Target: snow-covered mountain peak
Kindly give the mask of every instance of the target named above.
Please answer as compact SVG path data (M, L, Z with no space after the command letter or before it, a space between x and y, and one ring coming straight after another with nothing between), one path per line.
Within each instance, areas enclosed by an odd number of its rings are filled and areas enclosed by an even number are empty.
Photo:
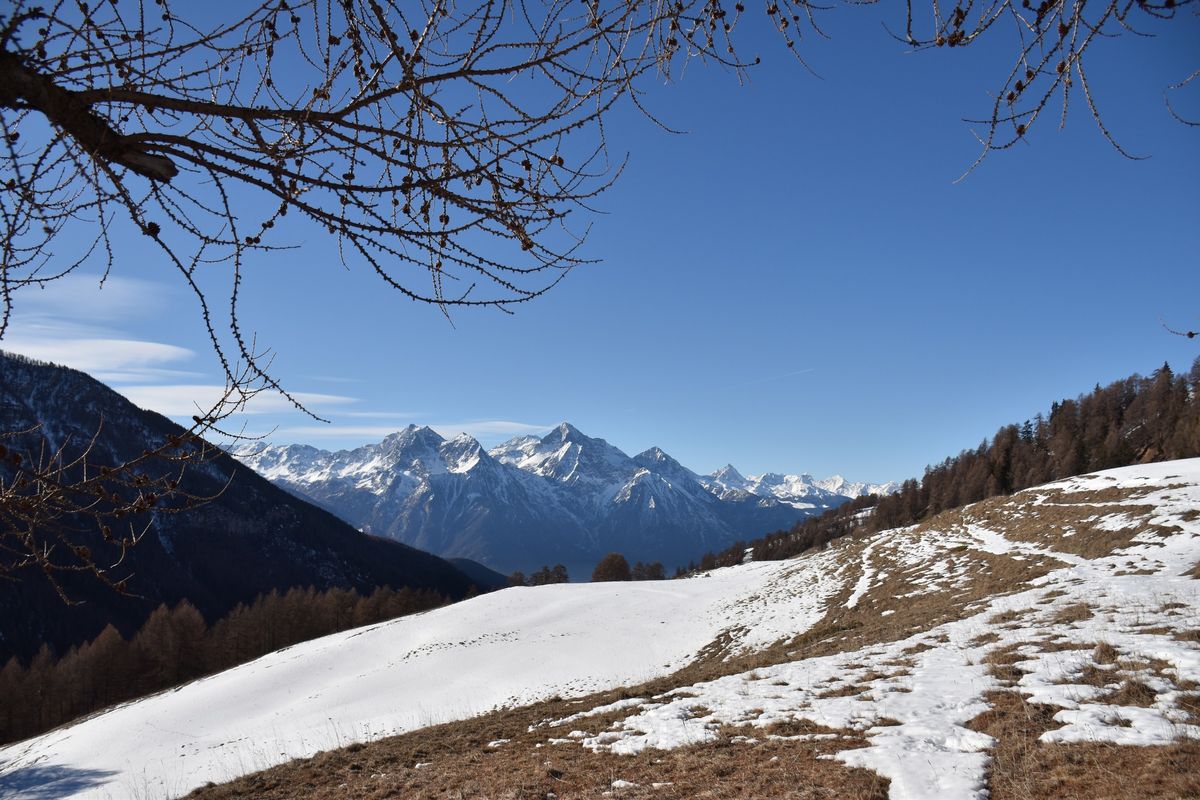
M698 482L699 478L695 473L685 467L659 447L655 446L646 450L634 457L633 461L643 467L654 471L672 480L682 482Z
M460 473L466 472L476 467L482 458L490 458L477 440L465 433L461 433L454 438L445 442L440 446L439 451L449 472Z
M436 449L445 439L439 434L427 426L418 426L410 424L406 428L386 436L379 445L385 452L404 451L414 448Z
M332 453L303 445L267 448L241 457L246 464L294 492L311 499L368 533L391 537L445 555L470 557L506 571L528 568L539 560L569 562L572 569L590 569L602 553L617 550L636 558L682 563L705 550L717 550L739 539L790 526L798 520L845 502L850 492L820 488L809 475L792 476L775 473L748 479L729 464L711 476L698 476L659 447L651 447L632 458L603 439L589 436L565 421L542 436L518 436L487 451L466 433L447 440L429 427L411 425L374 444Z
M557 426L551 433L547 435L547 438L556 437L561 441L584 439L589 438L584 435L575 427L568 422L564 421Z
M709 475L713 481L728 487L742 489L747 483L747 479L731 464L727 464Z
M491 457L502 463L516 466L535 452L541 445L541 437L530 435L524 435L515 437L492 448L488 452Z

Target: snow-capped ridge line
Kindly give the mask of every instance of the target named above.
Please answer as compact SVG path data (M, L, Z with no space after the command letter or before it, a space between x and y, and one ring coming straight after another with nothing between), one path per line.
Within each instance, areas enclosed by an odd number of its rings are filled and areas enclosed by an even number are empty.
M486 450L466 433L447 440L429 427L410 425L374 444L332 452L305 445L271 445L239 454L245 463L269 479L331 511L366 532L386 536L443 556L472 558L504 572L534 569L541 563L562 563L585 575L606 552L619 551L636 560L662 562L670 569L740 540L789 526L804 518L847 501L853 496L822 488L809 476L770 476L749 481L730 466L712 476L697 475L656 445L632 457L602 438L592 437L565 420L542 436L522 435ZM846 484L856 490L867 484Z

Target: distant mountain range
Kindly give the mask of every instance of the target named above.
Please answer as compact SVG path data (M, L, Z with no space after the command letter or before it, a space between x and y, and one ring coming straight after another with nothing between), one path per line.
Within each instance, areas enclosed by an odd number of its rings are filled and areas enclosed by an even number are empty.
M589 437L565 421L543 437L521 436L488 450L466 434L447 440L428 427L409 426L377 443L333 453L306 445L271 445L246 451L237 457L278 485L325 508L369 534L389 537L443 556L467 557L504 572L562 562L575 578L586 578L597 560L610 551L623 552L629 560L662 561L669 569L741 539L785 527L863 494L895 491L897 485L852 483L838 476L816 481L809 475L768 475L745 477L730 465L710 475L697 475L656 446L631 457L602 439Z
M262 593L294 587L354 587L366 593L382 585L433 589L449 597L462 598L474 586L491 589L499 577L467 562L461 568L395 541L364 535L333 515L275 487L229 457L223 455L185 470L180 488L201 497L217 496L210 502L179 514L152 512L125 517L137 531L149 526L144 536L109 573L114 580L127 579L130 595L122 595L88 575L59 575L74 605L65 604L37 569L0 570L0 664L15 654L27 659L44 642L59 652L94 637L110 622L129 636L158 604L190 600L210 621ZM95 438L87 459L93 469L126 461L182 432L180 427L162 416L138 408L117 393L82 372L0 353L0 432L9 454L24 453L25 462L36 461L43 445L51 452L62 446L70 461ZM61 521L74 543L91 549L97 561L117 559L88 516L69 516ZM11 457L0 462L0 486L12 486L16 468ZM0 547L0 568L12 567L14 555ZM2 526L18 524L0 515Z

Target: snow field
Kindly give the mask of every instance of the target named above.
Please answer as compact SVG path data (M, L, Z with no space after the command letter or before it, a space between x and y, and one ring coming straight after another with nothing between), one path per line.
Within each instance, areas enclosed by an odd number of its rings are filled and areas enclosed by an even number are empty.
M643 682L679 670L723 632L734 650L749 650L800 632L822 617L824 599L841 589L837 577L826 574L831 561L754 563L694 580L563 585L509 589L433 611L296 645L251 662L0 750L0 799L54 775L62 788L46 796L100 798L177 796L209 781L219 782L324 750L560 696L571 697Z

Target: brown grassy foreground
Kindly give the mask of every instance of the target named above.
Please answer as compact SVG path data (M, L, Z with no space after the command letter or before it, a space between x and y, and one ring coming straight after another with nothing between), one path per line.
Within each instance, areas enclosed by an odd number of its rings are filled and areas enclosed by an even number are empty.
M629 756L590 752L577 743L547 744L548 738L566 731L528 727L615 699L619 693L609 693L582 701L551 701L517 710L497 712L476 719L442 725L367 744L358 744L285 764L223 785L198 789L187 797L211 800L252 797L267 800L290 798L371 798L512 800L594 798L611 791L613 797L667 800L690 798L756 798L882 800L887 797L888 781L867 770L853 769L818 756L866 744L864 739L849 730L836 739L802 743L764 739L769 732L781 735L830 731L811 725L785 726L765 732L761 729L726 727L716 741L705 745ZM588 717L586 727L605 726L622 715ZM613 785L618 780L637 785ZM747 744L745 736L759 741Z

